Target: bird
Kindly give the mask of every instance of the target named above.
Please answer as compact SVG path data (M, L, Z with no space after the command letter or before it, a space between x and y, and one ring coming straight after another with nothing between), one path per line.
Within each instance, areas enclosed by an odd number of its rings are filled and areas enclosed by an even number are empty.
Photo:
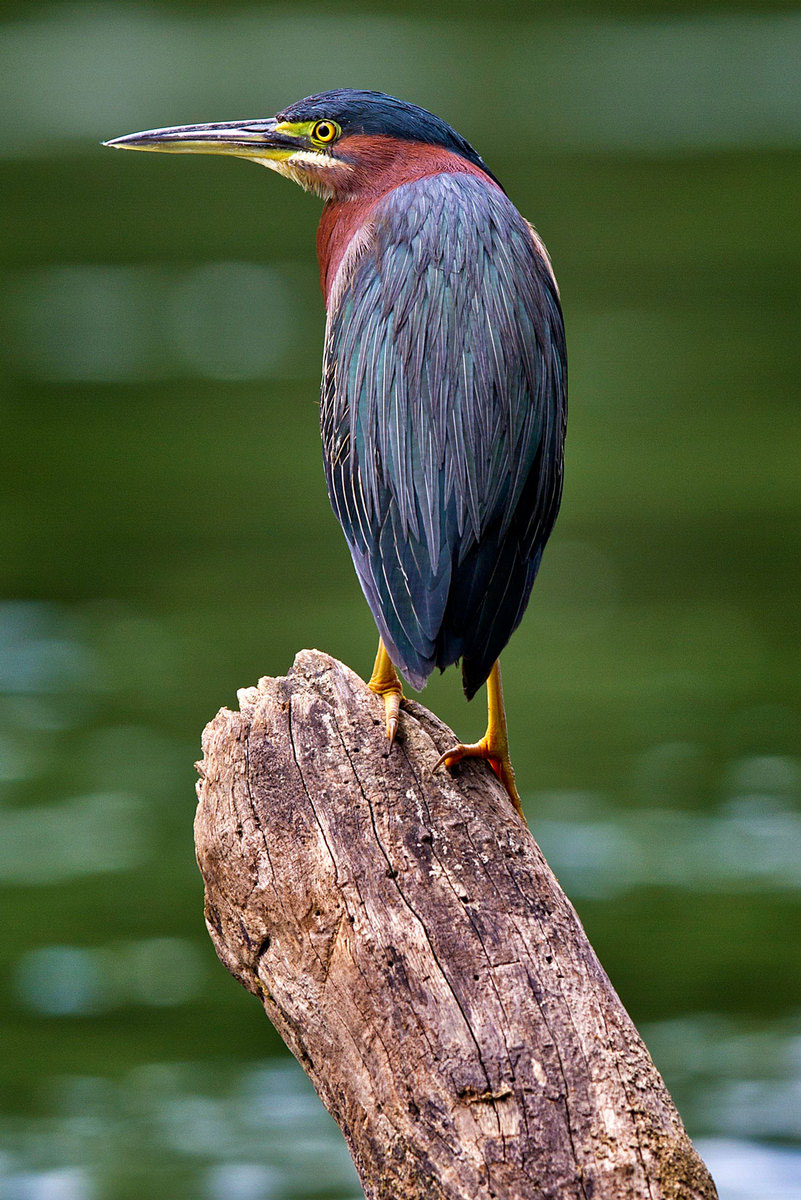
M379 643L369 687L381 700L390 750L396 735L403 692L399 673L418 692L434 670L461 663L463 689L468 701L487 682L488 728L479 742L450 746L433 769L473 757L487 760L522 817L523 812L510 756L499 660L526 608L562 496L567 405L566 343L559 292L546 246L477 151L447 122L421 107L373 90L339 89L308 96L266 119L165 127L112 139L103 145L130 150L228 155L250 160L282 174L325 201L316 238L326 316L320 411L325 475L332 507L343 529L359 581L379 632Z

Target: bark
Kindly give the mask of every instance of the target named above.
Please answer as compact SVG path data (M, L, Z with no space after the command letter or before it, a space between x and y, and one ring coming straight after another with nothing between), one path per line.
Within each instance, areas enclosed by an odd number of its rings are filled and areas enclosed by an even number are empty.
M716 1196L714 1185L688 1138L667 1090L535 841L485 763L472 761L432 775L430 768L454 736L432 713L406 700L397 743L388 754L380 703L351 670L321 652L302 651L287 678L265 680L239 694L240 712L223 709L205 730L196 830L198 860L206 884L206 921L220 960L257 997L343 1131L369 1200L461 1200L530 1198L705 1200Z

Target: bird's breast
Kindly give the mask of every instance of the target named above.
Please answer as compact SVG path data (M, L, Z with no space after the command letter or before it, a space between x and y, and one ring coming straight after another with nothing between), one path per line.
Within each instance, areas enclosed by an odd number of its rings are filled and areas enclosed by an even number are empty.
M460 155L441 147L386 138L361 139L354 136L341 142L341 152L365 156L365 149L355 144L361 141L369 141L370 154L366 158L369 169L357 170L353 177L355 190L346 196L329 200L324 207L317 235L317 249L322 291L329 311L336 295L341 295L341 280L337 279L341 268L361 256L358 248L368 240L371 217L376 206L399 187L438 175L469 175L477 177L490 187L502 191L499 185L477 166ZM378 142L387 142L385 154L376 153Z
M344 286L343 271L349 276L348 261L353 262L359 257L359 247L363 248L369 239L370 218L380 196L342 201L330 201L325 205L317 233L317 249L321 286L327 310L331 311L337 296L341 294Z

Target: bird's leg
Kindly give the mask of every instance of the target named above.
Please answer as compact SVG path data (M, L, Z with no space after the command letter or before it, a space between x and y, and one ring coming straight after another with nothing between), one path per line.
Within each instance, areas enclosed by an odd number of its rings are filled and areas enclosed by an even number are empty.
M509 753L507 723L504 704L499 661L495 661L487 681L488 717L487 731L479 742L467 745L460 743L442 754L433 770L444 764L449 769L466 757L477 757L486 759L495 773L506 789L517 812L523 817L523 812Z
M402 687L394 666L381 639L379 639L379 645L371 677L367 686L376 694L383 697L385 710L386 734L391 749L397 731L400 702L403 696Z

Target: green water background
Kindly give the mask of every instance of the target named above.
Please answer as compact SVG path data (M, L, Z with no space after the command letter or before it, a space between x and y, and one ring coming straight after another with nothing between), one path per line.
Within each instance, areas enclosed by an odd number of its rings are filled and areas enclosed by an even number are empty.
M0 415L0 882L3 892L0 932L0 1196L5 1200L113 1200L157 1196L266 1200L359 1194L339 1138L260 1010L217 963L202 924L202 889L191 851L194 773L202 725L260 675L284 673L298 648L317 645L368 673L376 635L323 487L316 408L323 321L313 252L319 202L249 163L111 153L98 141L153 125L264 116L308 92L339 85L379 87L439 111L473 141L549 245L562 290L570 350L571 406L565 502L526 618L503 659L513 752L528 817L729 1200L786 1200L801 1196L801 685L799 681L799 268L801 264L801 10L797 6L655 3L350 5L3 5L0 15ZM466 737L483 731L483 700L467 706L454 671L431 682L424 700Z

